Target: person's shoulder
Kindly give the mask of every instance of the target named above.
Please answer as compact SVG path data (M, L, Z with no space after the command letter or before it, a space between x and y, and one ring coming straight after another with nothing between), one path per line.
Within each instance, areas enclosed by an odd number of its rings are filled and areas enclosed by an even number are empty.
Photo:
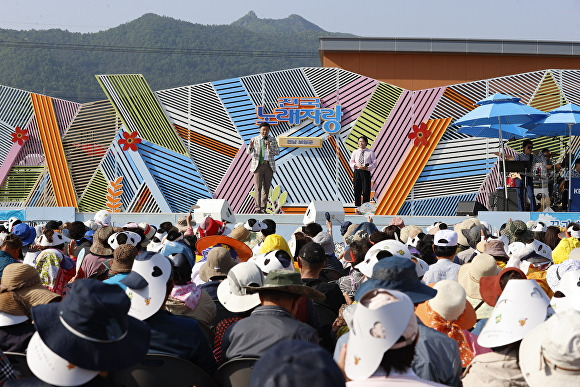
M440 332L432 328L428 327L421 323L418 324L419 332L419 340L417 346L425 345L432 346L439 346L444 347L450 349L458 350L458 346L455 340Z

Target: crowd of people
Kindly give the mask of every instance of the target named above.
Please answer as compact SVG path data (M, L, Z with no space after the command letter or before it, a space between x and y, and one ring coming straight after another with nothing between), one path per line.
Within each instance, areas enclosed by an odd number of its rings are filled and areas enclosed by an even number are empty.
M233 225L208 217L196 225L190 215L158 225L129 223L121 227L112 227L110 213L100 210L91 221L66 223L56 220L34 227L13 217L0 227L0 351L26 353L28 365L35 376L18 380L6 357L0 354L0 380L7 385L112 386L114 373L134 365L148 353L164 353L190 361L212 377L223 363L233 359L254 358L251 386L385 386L389 385L510 386L578 385L580 381L580 224L571 223L562 229L537 222L507 221L494 236L489 225L472 217L452 226L439 222L425 228L406 224L398 217L380 231L370 217L360 224L341 223L340 236L334 235L331 222L306 224L287 237L277 234L273 219L253 219Z

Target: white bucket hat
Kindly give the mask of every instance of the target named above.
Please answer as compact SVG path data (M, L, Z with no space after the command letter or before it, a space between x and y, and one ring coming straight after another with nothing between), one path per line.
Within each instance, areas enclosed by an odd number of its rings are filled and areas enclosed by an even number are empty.
M580 312L580 270L573 270L565 272L556 288L550 303L555 312L559 313L569 309L574 309Z
M158 253L148 252L142 252L135 258L132 269L128 276L120 281L127 286L126 293L131 300L131 307L128 313L131 316L141 320L149 318L159 310L165 300L166 292L166 285L172 271L172 265L170 259Z
M248 261L255 263L261 270L262 272L266 274L273 270L288 270L293 271L294 269L292 265L292 259L289 255L285 250L274 250L267 253L256 255L251 257Z
M483 347L490 348L502 346L519 341L529 332L544 321L552 311L549 305L550 301L545 293L535 280L513 279L508 281L490 317L479 335L477 342Z
M38 242L39 245L45 247L57 246L72 241L67 237L63 235L56 231L55 230L52 236L52 241L49 241L48 237L46 235L42 234L39 239Z
M237 313L247 311L259 305L260 303L259 293L248 294L245 287L261 287L264 283L264 277L260 268L254 262L243 262L232 267L229 271L226 279L220 283L217 289L217 297L224 307L231 312Z
M111 225L111 213L106 210L101 210L96 213L94 217L94 221L103 226Z
M345 367L346 375L353 380L364 380L371 376L378 368L385 352L391 349L401 348L411 344L417 336L417 318L414 313L414 305L408 296L401 292L393 290L375 289L362 296L361 300L354 311L348 342ZM402 335L406 340L402 342L397 342Z
M130 244L133 246L137 246L141 241L140 235L134 232L128 231L121 231L123 232L118 232L111 235L108 239L108 243L110 247L114 250L118 248L122 244ZM123 235L127 238L123 238L122 236ZM121 241L126 239L126 241L124 242Z
M411 255L407 245L399 241L393 240L384 240L371 247L367 252L363 261L356 266L359 271L367 277L370 278L375 264L379 261L378 255L385 251L396 257L411 259Z
M575 310L568 310L550 317L546 322L542 323L526 335L521 344L519 353L520 359L519 364L523 375L527 383L531 386L578 386L580 378L580 332L580 312Z

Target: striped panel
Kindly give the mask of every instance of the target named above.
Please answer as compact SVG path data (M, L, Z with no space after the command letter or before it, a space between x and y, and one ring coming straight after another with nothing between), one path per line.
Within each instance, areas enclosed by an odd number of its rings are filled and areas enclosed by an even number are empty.
M462 107L467 111L474 110L476 108L475 101L472 100L464 96L451 88L446 88L446 89L443 95Z
M95 212L106 209L106 198L108 181L106 180L105 176L99 167L95 172L84 193L79 203L79 212Z
M353 181L354 173L349 163L350 159L345 156L345 153L342 152L340 147L341 141L337 142L334 136L328 135L328 140L332 148L336 154L338 158L339 162L342 167L346 172L349 178Z
M251 195L247 194L243 199L238 212L240 213L251 214L255 213L255 203L254 199Z
M356 121L371 98L379 83L377 80L365 77L360 77L343 87L321 99L321 104L325 107L330 107L336 105L341 105L343 114L341 121L341 130L338 135L343 139L346 139L356 123Z
M336 68L310 67L302 69L313 89L319 98L324 98L334 93L338 90L355 81L360 78L365 78L360 75L342 69Z
M250 139L258 134L258 129L256 122L256 108L249 96L247 91L239 78L233 78L212 83L229 116L237 129L244 143L248 144Z
M70 166L71 177L78 197L80 197L87 187L96 169L100 164L119 129L121 123L117 118L114 108L108 100L104 100L81 105L79 112L70 126L67 133L63 139L63 147Z
M128 207L127 212L142 213L160 213L161 211L154 198L151 194L150 190L145 183L143 183L133 202Z
M174 129L159 101L147 83L142 75L96 75L97 79L129 132L137 131L141 138L185 156L186 150Z
M489 168L487 167L491 162L493 165L494 159L483 159L485 160L480 160L460 162L441 164L430 166L425 166L416 182L425 182L444 179L445 178L467 178L478 175L485 174ZM452 187L447 187L447 189L452 189Z
M351 131L346 141L347 148L351 151L355 150L358 146L358 138L363 135L369 139L369 147L374 142L379 132L387 120L403 91L403 89L399 87L380 82L365 108L360 115L355 125Z
M246 146L243 145L230 165L227 171L219 185L215 191L213 197L227 200L234 212L240 212L243 204L249 193L253 187L253 175L249 170L251 162L251 158L246 152Z
M77 200L63 147L54 109L50 98L36 94L31 94L32 102L39 129L40 135L48 169L53 187L56 187L55 192L56 203L60 207L77 207Z
M59 130L60 132L61 138L65 136L69 127L73 121L76 115L81 107L81 104L77 103L56 98L52 98L52 101Z
M564 96L555 81L551 72L549 70L545 72L541 82L534 94L529 105L545 112L548 112L567 103Z
M49 175L48 169L44 168L43 172L37 181L35 187L31 193L25 206L48 207L57 207L56 200L52 180Z
M19 127L24 128L30 120L33 115L33 110L29 95L26 91L4 86L0 86L0 133L3 133L0 137L0 162L3 162L13 144L11 134L15 127Z
M184 141L187 147L192 160L194 161L202 178L211 192L214 192L217 188L233 159L237 153L238 149L221 144L210 138L192 132L183 128L177 127L178 132Z
M106 181L114 181L119 177L123 177L122 183L123 187L123 194L121 195L122 209L126 211L126 204L131 202L144 181L144 179L138 167L129 156L129 151L124 152L117 141L121 139L123 130L120 129L100 165L105 177Z
M467 193L467 194L447 196L435 198L419 200L407 201L405 202L398 213L398 215L413 216L455 216L457 212L457 206L460 201L473 201L476 195L475 193Z
M388 120L383 128L380 132L373 147L379 167L374 171L375 187L375 192L380 196L408 151L412 141L406 136L412 131L412 126L427 120L436 104L443 92L445 88L436 88L412 92L408 91L404 92L392 112Z
M25 127L28 132L29 139L24 143L21 150L15 160L14 165L25 166L44 166L45 162L45 156L43 151L41 139L36 118L33 116L29 121Z
M568 142L568 136L558 136L556 137L540 137L532 140L534 145L534 150L540 150L546 148L550 149L552 151L556 152L559 150L561 141ZM524 139L518 140L511 140L507 142L507 145L517 153L523 152L522 146Z
M427 130L431 131L427 146L411 146L410 150L394 175L391 179L389 185L382 193L375 188L375 192L380 192L380 198L378 202L375 214L380 215L384 215L397 214L403 204L405 199L411 190L421 171L426 164L452 118L446 118L448 119L432 120L427 121Z
M482 204L487 207L488 200L489 194L495 191L498 186L503 186L504 184L500 181L499 166L498 162L496 161L490 171L485 178L481 186L478 191L477 195L476 200ZM515 152L506 146L505 151L506 155L515 156Z
M210 83L202 84L171 89L156 92L156 93L176 128L180 127L199 135L214 139L218 143L222 144L227 147L239 148L242 142L242 140L218 96ZM178 133L183 140L184 138L183 133Z
M447 196L451 191L455 194L464 194L478 191L481 185L487 176L487 174L482 174L478 175L472 176L468 178L461 177L455 178L445 178L437 180L425 182L416 182L411 191L407 197L407 200L430 198L434 197Z
M544 75L545 71L537 71L495 78L487 80L488 96L497 93L501 93L521 98L520 103L528 104L541 81Z
M340 200L344 202L353 202L352 181L339 161L335 152L329 141L323 141L323 148L301 148L296 156L287 160L284 164L277 166L272 185L279 185L288 192L287 204L298 204L309 203L313 200Z
M0 187L0 202L25 202L36 183L44 168L42 167L13 167Z
M551 70L560 89L563 93L565 98L569 103L573 103L580 106L580 70Z
M179 154L171 152L155 144L144 141L138 146L138 151L149 171L157 184L172 212L187 212L198 199L207 198L212 196L205 185L204 181L196 170L189 157Z

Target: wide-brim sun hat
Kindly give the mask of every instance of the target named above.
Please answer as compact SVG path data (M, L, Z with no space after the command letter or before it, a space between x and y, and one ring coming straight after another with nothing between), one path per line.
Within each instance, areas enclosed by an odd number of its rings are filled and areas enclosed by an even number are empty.
M218 244L224 244L229 246L235 250L238 257L240 261L244 262L248 260L253 254L251 248L244 243L238 240L227 236L219 235L213 235L211 236L203 237L196 242L196 250L200 253L204 250L210 247L214 246Z
M443 280L429 285L438 291L435 297L425 302L418 305L415 310L415 313L425 325L430 326L431 317L428 312L427 303L432 310L441 316L445 321L454 322L462 329L469 329L473 328L477 321L476 313L471 303L467 301L465 293L461 286L456 281L450 280Z
M206 262L200 266L199 276L202 281L207 282L213 277L223 277L227 276L229 271L236 265L238 264L232 257L229 250L223 247L214 247L208 253Z
M460 266L457 275L457 281L462 285L466 292L467 296L476 299L481 299L480 288L480 279L484 276L495 276L500 272L500 268L497 265L495 258L488 254L480 254L475 256L471 262Z
M527 226L523 221L519 220L508 220L505 228L501 232L501 234L509 238L509 243L518 242L529 243L534 240L534 234Z
M555 289L554 294L550 302L552 307L556 313L559 313L569 309L574 309L580 311L580 270L574 270L564 273L558 285Z
M27 350L27 360L32 371L43 380L53 384L65 385L58 381L67 376L58 373L46 365L58 360L51 357L46 348L69 363L69 367L74 373L76 367L92 371L114 371L126 368L144 357L148 350L149 344L150 330L147 324L127 314L131 302L119 286L101 283L95 279L77 280L64 302L37 306L31 310L37 333L37 338L47 347L43 350L34 346L42 346L37 341ZM37 350L44 354L40 357Z
M376 244L369 249L365 255L365 259L355 267L368 278L372 277L373 269L375 265L380 261L378 260L394 257L399 257L411 260L411 254L407 245L399 241L393 240L385 240ZM387 255L387 257L379 258L382 255Z
M536 327L525 336L520 345L519 354L519 365L526 382L531 386L578 386L580 378L580 330L580 312L572 309L562 313L558 313Z
M3 272L0 289L0 311L10 315L19 316L29 315L32 307L56 301L62 298L59 294L54 293L45 288L42 284L39 274L34 267L21 263L15 263L7 265Z
M90 253L101 256L112 256L113 250L108 243L108 239L115 231L113 227L109 226L105 226L100 228L96 230L93 236L93 242L90 248Z
M409 259L400 257L391 257L380 260L375 266L371 278L364 282L360 287L355 294L355 300L359 301L362 296L368 292L377 289L397 290L403 292L412 300L414 304L418 304L434 298L438 291L428 286L419 279L417 275L415 263Z
M293 271L283 270L272 270L267 276L262 287L245 286L247 293L253 293L265 290L272 291L277 291L295 294L313 299L313 301L320 302L325 300L326 298L324 294L310 287L303 285L301 278L299 273Z
M229 271L226 279L220 283L217 289L217 296L219 301L225 308L231 312L238 313L247 311L261 304L258 293L247 293L245 286L256 287L264 286L264 278L262 272L258 266L252 262L244 262L235 266Z
M33 243L36 237L36 231L33 227L28 225L24 223L16 224L12 229L12 233L20 238L23 246L27 246Z
M493 307L495 306L497 301L503 290L502 289L500 283L501 278L511 272L518 272L520 279L526 279L525 275L519 268L511 267L507 267L502 269L498 275L494 276L487 276L481 277L480 282L480 287L479 291L483 301L489 305Z
M534 328L543 322L552 313L552 309L549 305L550 301L545 293L535 280L521 279L515 279L508 281L489 318L478 337L477 343L481 346L487 348L499 347L513 343L522 339Z

